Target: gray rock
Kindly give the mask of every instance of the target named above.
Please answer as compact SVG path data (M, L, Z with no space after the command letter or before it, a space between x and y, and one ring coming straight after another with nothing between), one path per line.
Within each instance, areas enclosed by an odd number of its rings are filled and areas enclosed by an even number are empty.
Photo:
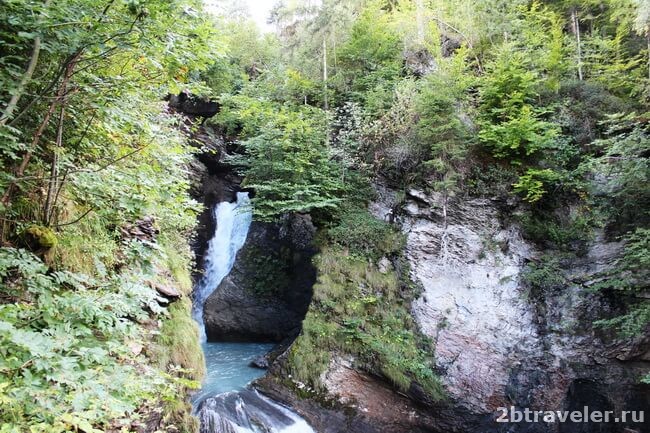
M534 295L527 292L521 279L527 261L534 260L544 252L524 240L517 225L505 222L497 203L483 199L458 200L449 204L446 222L442 215L442 196L410 190L404 208L403 229L407 237L406 254L411 266L412 278L422 286L423 292L413 304L413 314L422 332L434 341L436 362L446 389L453 403L445 410L446 421L464 431L497 431L495 423L486 423L476 430L469 428L474 417L491 417L499 406L536 407L551 410L587 406L608 410L615 408L638 409L648 404L649 388L638 383L638 378L650 369L650 364L643 362L648 352L648 337L635 340L617 340L591 324L611 308L604 297L584 290L601 272L611 268L622 250L620 243L607 242L601 234L597 235L584 256L570 259L563 264L566 287ZM546 431L572 432L571 427L545 426Z
M249 364L250 367L262 369L268 369L270 364L269 361L267 354L264 354L252 360Z
M206 301L204 305L204 317L208 339L214 341L281 341L289 336L296 336L311 300L312 288L317 274L311 260L316 251L311 244L315 230L309 217L296 215L285 218L281 224L254 222L251 226L246 243L239 252L232 271Z
M170 107L186 115L207 118L214 116L218 112L220 107L218 103L214 101L194 95L186 91L182 91L177 95L168 95L166 98Z
M393 268L392 264L388 258L384 257L383 257L379 260L378 265L378 269L380 273L385 274L392 270Z

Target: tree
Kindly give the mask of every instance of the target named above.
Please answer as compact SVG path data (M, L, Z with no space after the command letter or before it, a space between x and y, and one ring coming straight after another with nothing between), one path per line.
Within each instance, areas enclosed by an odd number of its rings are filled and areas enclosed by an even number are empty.
M340 201L345 186L341 183L340 168L331 158L326 139L327 118L322 110L308 106L284 107L269 102L242 98L239 102L238 112L244 127L244 139L242 143L246 151L245 158L235 158L235 162L243 166L245 175L244 186L255 190L253 202L255 214L262 220L272 220L285 213L300 212L314 212L327 214L333 210Z
M472 145L471 128L460 117L468 114L467 91L474 81L473 76L467 72L464 53L458 53L455 58L439 62L438 70L427 78L418 102L419 120L417 124L419 139L429 147L428 158L425 164L428 172L425 176L433 190L441 192L443 197L443 215L445 226L447 222L447 210L448 200L460 191L468 153Z
M634 28L637 33L641 35L645 36L646 40L647 48L647 57L648 77L650 80L650 2L647 0L635 0L637 8L636 18L634 24Z
M534 100L537 95L539 83L536 73L529 67L530 61L526 54L517 50L513 43L506 43L498 51L494 60L486 67L487 73L481 81L480 92L481 102L479 108L481 112L479 139L497 158L507 158L511 164L519 166L536 153L550 146L557 134L557 127L541 118L546 110L533 106Z
M339 91L350 92L355 101L363 101L370 111L378 111L387 108L391 93L390 89L392 85L402 74L402 68L401 43L398 36L391 28L389 15L384 11L371 7L366 7L363 11L351 30L350 38L337 52L340 68L337 78L340 87Z

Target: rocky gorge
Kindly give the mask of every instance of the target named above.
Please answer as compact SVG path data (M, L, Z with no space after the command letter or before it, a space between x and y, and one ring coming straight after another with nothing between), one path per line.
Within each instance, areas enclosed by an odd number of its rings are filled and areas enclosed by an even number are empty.
M444 402L431 402L414 382L407 394L398 392L378 374L358 368L353 357L333 351L329 368L321 377L325 392L306 398L287 375L287 350L300 331L300 323L308 308L317 271L310 262L317 251L314 241L316 230L308 215L289 215L277 223L254 222L234 267L205 304L205 320L208 339L219 341L274 341L282 344L266 358L271 360L269 372L252 386L301 414L318 432L577 432L648 432L645 423L601 424L596 431L592 424L496 424L502 407L529 408L533 410L581 410L585 406L600 411L642 410L648 407L649 387L638 382L650 362L647 337L625 342L592 325L606 311L617 308L606 297L588 290L620 256L621 243L606 240L603 232L595 233L582 255L563 260L559 275L561 286L533 287L527 280L527 272L547 251L525 237L514 215L519 211L513 204L495 197L453 199L446 205L441 196L412 189L401 195L381 182L375 183L376 199L370 203L370 212L381 220L395 212L395 223L406 236L405 255L420 291L410 310L420 332L434 343L437 368L448 396ZM214 160L208 164L220 170L203 170L203 200L228 197L238 189L236 175Z
M0 433L649 433L650 399L650 0L5 0L0 5L0 355Z

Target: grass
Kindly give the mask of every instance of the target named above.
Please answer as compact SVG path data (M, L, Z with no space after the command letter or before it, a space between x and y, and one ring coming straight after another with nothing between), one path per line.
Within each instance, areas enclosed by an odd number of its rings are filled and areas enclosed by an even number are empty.
M167 397L161 402L163 410L162 417L163 425L174 425L184 433L197 432L199 427L197 419L191 415L191 407L185 396L205 375L205 363L199 341L198 329L191 316L191 303L192 279L189 271L191 263L192 255L186 240L179 233L169 234L163 233L158 239L162 259L155 264L158 269L156 278L164 284L174 286L182 294L182 298L169 306L158 333L150 344L146 351L152 365L172 376L185 380L184 391L172 398ZM59 234L59 241L54 250L54 262L57 267L97 277L101 277L105 273L118 265L120 247L119 240L102 223L101 219L91 214L77 224L65 227Z
M53 251L54 262L58 268L80 273L100 278L107 270L117 266L118 259L119 243L115 236L105 225L101 218L91 213L76 224L62 227L58 235L58 242Z
M191 301L192 281L190 273L191 252L185 240L179 236L160 236L159 240L165 259L165 270L169 271L171 278L167 283L171 283L183 294L182 298L169 306L168 315L162 322L160 333L155 340L150 355L160 369L174 375L180 376L190 380L187 385L186 392L196 387L205 376L205 361L199 341L198 327L191 316ZM191 406L183 393L176 398L164 400L163 420L165 424L171 424L181 427L181 433L193 433L198 432L199 426L198 419L191 415Z
M394 270L381 273L373 260L351 254L341 246L329 245L323 247L315 262L318 269L318 280L314 287L313 302L303 324L302 333L292 347L289 357L290 370L293 378L308 385L315 390L322 390L321 375L328 368L331 352L341 352L353 355L359 368L384 376L399 390L405 392L409 390L413 382L418 383L434 401L444 398L442 387L433 369L432 349L417 332L409 311L411 299L415 294L412 286L406 286Z
M312 303L304 321L302 333L292 346L289 356L289 368L293 380L302 383L315 392L324 391L320 377L329 367L331 353L337 352L352 355L358 368L383 376L402 392L407 392L415 382L435 401L444 398L443 389L434 371L432 345L418 333L410 312L410 305L418 290L409 277L408 264L401 253L404 243L403 235L391 225L375 219L363 208L345 210L339 224L320 237L322 241L321 252L314 260L319 275L314 287ZM383 257L393 258L394 267L380 271L377 263ZM299 391L304 392L304 385Z

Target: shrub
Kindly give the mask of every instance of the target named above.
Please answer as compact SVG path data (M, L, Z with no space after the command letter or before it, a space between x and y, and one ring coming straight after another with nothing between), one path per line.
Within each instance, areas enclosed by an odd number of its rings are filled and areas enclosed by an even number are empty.
M559 175L551 169L535 169L531 168L526 171L526 174L520 176L517 182L513 184L514 191L522 195L524 200L530 203L538 202L548 191L549 186L551 185L559 179Z
M628 337L642 334L650 324L650 301L642 295L647 292L650 285L650 229L638 228L628 233L623 239L626 243L622 257L613 269L603 275L604 280L594 288L598 290L612 290L621 298L626 301L627 307L626 313L620 316L596 322L596 325L618 329L623 335Z
M558 259L557 255L543 255L538 262L533 262L527 265L522 274L522 281L533 290L538 291L548 291L562 288L566 281L563 275L563 272Z
M3 282L0 292L3 298L15 301L0 305L0 397L3 407L0 417L3 426L13 426L15 431L60 432L79 429L89 432L99 431L91 426L116 425L129 425L136 420L143 401L152 406L166 400L172 401L187 387L195 384L151 367L148 360L134 347L143 346L146 335L136 321L144 322L152 314L162 314L161 300L155 291L143 283L143 279L153 276L134 273L114 274L100 282L85 275L62 271L51 272L38 258L24 250L4 248L0 250L0 276Z
M579 212L572 216L562 219L556 215L552 214L530 212L519 218L526 238L535 242L541 245L566 251L569 250L575 250L577 245L580 253L584 244L592 237L594 223L588 211Z
M327 236L331 242L349 249L350 253L375 260L383 256L394 254L402 249L405 241L404 237L398 229L391 225L372 216L366 209L353 208L349 210L344 211L338 224L327 231Z
M495 158L503 158L515 165L520 165L533 155L550 146L558 133L557 127L542 119L547 110L533 106L534 99L537 95L538 77L529 69L530 59L511 44L505 44L498 52L494 61L488 66L489 72L481 82L481 112L479 138Z

